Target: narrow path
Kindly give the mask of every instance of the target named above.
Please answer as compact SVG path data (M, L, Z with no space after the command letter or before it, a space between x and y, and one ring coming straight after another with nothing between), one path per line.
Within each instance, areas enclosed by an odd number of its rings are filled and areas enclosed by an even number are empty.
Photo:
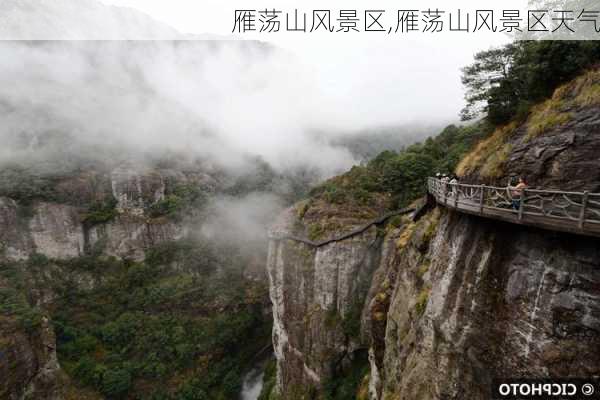
M319 241L313 241L307 238L303 238L298 236L285 234L278 236L270 236L269 239L274 240L290 240L303 243L313 247L320 247L335 242L341 241L357 235L361 234L374 225L380 225L388 219L394 216L407 214L411 212L417 211L424 207L425 205L418 207L409 207L387 213L370 221L351 231L337 236Z

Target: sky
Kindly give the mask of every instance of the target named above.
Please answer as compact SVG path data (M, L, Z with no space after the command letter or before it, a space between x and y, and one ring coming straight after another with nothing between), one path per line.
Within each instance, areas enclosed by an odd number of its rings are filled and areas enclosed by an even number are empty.
M234 9L248 7L248 0L101 0L1 0L0 5L0 39L13 39L0 42L0 110L4 117L0 129L0 169L4 163L20 162L50 172L74 154L82 158L106 157L110 162L112 154L97 151L108 145L128 154L160 155L165 153L198 157L235 172L248 173L257 155L277 171L317 170L321 179L343 172L358 162L348 149L334 143L340 134L417 124L430 127L456 121L464 100L459 72L477 52L507 41L505 36L468 35L464 40L448 34L374 37L361 34L348 36L282 35L231 37ZM220 219L204 227L205 234L214 235L227 221L232 230L246 237L255 236L280 203L274 194L258 194L242 199L218 199L213 206ZM215 46L191 40L181 43L153 39L203 39L208 38L255 39L270 43L269 52L254 43L224 42ZM278 0L277 7L286 10L323 8L324 2ZM394 11L398 2L379 0L368 5ZM359 1L332 2L347 8L364 9ZM142 42L113 39L149 39ZM85 39L110 39L99 43ZM422 1L413 6L421 9Z
M433 120L454 121L463 105L464 91L460 81L460 69L471 62L475 53L506 42L508 38L500 34L487 35L479 33L458 39L450 33L430 35L415 35L411 38L401 37L379 37L367 36L364 32L350 37L339 35L332 39L320 36L286 34L236 35L242 39L255 38L270 42L293 53L311 70L326 94L336 99L349 114L366 114L384 125ZM101 0L106 4L129 7L139 10L183 33L231 36L236 9L275 7L282 10L336 8L364 10L364 1L334 1L280 0L276 2L205 0L201 1L179 0ZM452 8L484 9L486 1L461 0L444 3ZM384 0L369 3L369 7L381 8L391 12L398 9L397 1ZM401 8L420 9L428 5L423 2L404 1ZM494 8L494 2L487 0L488 8ZM511 6L508 1L503 7Z
M454 33L372 36L365 32L354 34L309 34L231 35L236 8L248 8L248 1L136 0L3 0L0 4L0 39L68 40L64 42L0 42L0 105L9 112L0 130L0 139L5 143L15 143L16 131L37 139L53 132L67 133L87 144L110 143L127 148L186 150L229 164L239 163L246 155L259 156L276 168L315 167L327 176L345 170L357 162L348 150L333 144L336 135L415 125L436 126L458 121L458 113L463 105L463 88L460 81L461 68L470 63L475 53L508 40L503 34L469 34L458 36ZM266 41L273 51L264 51L254 43L220 43L217 51L193 40L209 38L246 39ZM284 11L323 9L323 1L278 0L277 7ZM183 46L167 41L115 41L99 43L85 39L191 39ZM336 16L335 4L342 4L345 9L365 10L359 1L329 1ZM396 1L379 0L369 5L395 13ZM453 0L452 7L482 7L485 1L461 0L462 6ZM14 147L6 146L0 149L0 159L16 155ZM422 8L423 2L403 2L404 7Z

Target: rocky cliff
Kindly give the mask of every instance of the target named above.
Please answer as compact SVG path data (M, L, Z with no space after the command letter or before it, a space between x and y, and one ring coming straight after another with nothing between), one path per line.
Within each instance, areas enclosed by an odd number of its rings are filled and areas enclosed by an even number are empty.
M407 218L393 220L351 238L315 249L293 240L274 240L270 243L268 265L274 316L273 340L278 364L276 391L285 399L318 398L326 394L340 397L339 389L330 383L353 373L350 360L368 351L369 368L352 397L365 398L376 399L489 399L490 384L495 377L597 376L600 371L600 357L589 350L600 345L600 248L598 239L558 233L464 215L437 206L413 221ZM473 150L458 167L465 180L504 184L513 173L529 175L532 186L597 191L600 184L598 176L600 134L597 103L598 73L591 73L559 89L553 98L533 110L528 120L501 128ZM323 204L316 200L283 214L273 230L310 234L312 225L331 227L327 232L351 231L354 221L345 219L344 211L325 213ZM362 210L377 212L365 206Z
M189 183L185 176L176 181L172 179L173 172L144 170L125 164L115 169L103 173L94 170L53 179L51 196L30 199L24 196L21 179L32 179L28 173L18 178L10 175L10 169L4 170L3 191L8 195L0 198L0 260L6 263L26 261L33 255L51 260L69 260L91 254L141 260L152 246L183 238L186 230L185 225L168 218L152 218L148 215L151 206L164 201L169 182ZM2 330L0 337L3 342L1 367L7 380L1 386L0 397L10 399L61 399L74 390L76 398L82 394L70 385L70 380L60 367L56 352L56 337L46 306L52 303L58 293L53 289L52 268L50 264L42 274L48 277L40 282L33 282L40 277L26 270L27 290L23 293L14 292L15 280L5 276L10 269L3 267L4 284L2 295L4 301ZM63 269L55 272L75 280L81 288L91 288L95 284L88 274L77 274ZM93 219L96 204L107 204L98 219ZM29 187L33 192L43 186L39 184ZM192 183L201 187L202 182L197 180Z
M201 164L176 163L172 166L124 161L113 167L106 164L75 168L60 174L50 167L37 171L12 164L0 171L0 360L0 371L5 380L0 385L0 399L90 399L123 397L127 395L144 397L157 392L176 397L179 392L191 393L194 386L209 385L203 381L191 381L194 376L208 376L203 369L209 364L225 372L216 372L210 377L211 387L201 389L212 394L224 390L219 382L231 369L228 363L239 364L227 378L232 381L226 390L238 391L235 381L254 351L264 347L270 323L265 271L254 264L264 266L264 252L242 253L240 244L201 237L201 227L213 213L207 208L211 197L237 183L236 178ZM149 376L169 382L158 387L145 381ZM136 330L125 337L122 332L126 325L136 324ZM247 337L247 342L238 343L232 330ZM221 347L227 347L233 354L223 353ZM203 334L212 329L214 335Z
M214 180L207 175L196 173L187 175L179 171L166 169L156 170L125 164L104 173L93 171L73 176L59 177L51 180L52 193L44 198L35 197L26 201L19 201L23 194L20 187L6 189L7 196L0 197L0 223L5 227L0 234L0 245L5 258L11 260L26 259L32 252L56 259L66 259L83 255L97 247L106 255L139 260L144 258L144 249L159 243L184 237L186 230L185 224L174 223L172 219L162 218L153 209L169 200L169 196L184 188L192 189L198 192L211 193L215 186Z

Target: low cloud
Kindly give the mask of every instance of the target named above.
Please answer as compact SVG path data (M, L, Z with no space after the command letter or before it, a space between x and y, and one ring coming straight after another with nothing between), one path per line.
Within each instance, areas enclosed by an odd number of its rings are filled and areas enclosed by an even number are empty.
M208 208L207 219L200 228L200 233L204 236L213 240L240 243L244 249L258 247L264 250L264 242L267 238L266 233L266 227L283 208L281 200L278 196L270 193L251 193L242 197L218 197L212 200Z
M315 135L317 131L337 130L347 128L331 119L330 106L319 94L319 89L311 82L310 77L290 55L258 42L1 42L0 48L0 107L6 117L0 129L0 141L7 144L0 152L0 162L16 156L28 156L50 137L59 134L70 138L69 146L105 146L141 152L177 151L207 157L225 166L240 167L247 155L260 156L278 170L309 165L329 174L347 168L355 161L346 149L330 145L327 136Z

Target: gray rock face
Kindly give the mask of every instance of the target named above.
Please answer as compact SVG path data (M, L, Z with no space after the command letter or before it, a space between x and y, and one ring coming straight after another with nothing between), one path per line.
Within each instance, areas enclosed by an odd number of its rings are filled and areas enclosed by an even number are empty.
M0 233L0 256L10 260L23 260L33 253L38 253L54 259L66 259L83 255L90 249L101 247L104 254L121 258L144 259L144 250L153 245L166 241L180 239L188 233L188 226L165 218L150 218L144 214L146 209L164 198L167 179L196 185L196 180L188 182L186 176L167 171L164 176L154 171L139 171L130 168L120 167L110 173L111 193L95 192L75 178L63 183L63 190L70 191L71 198L91 200L96 197L105 198L112 195L118 202L116 209L119 215L107 223L87 226L83 223L84 207L69 204L41 201L25 206L8 197L0 197L0 225L4 227ZM199 184L206 183L206 177L192 177L202 180Z
M600 353L594 351L600 344L600 240L525 227L461 214L438 208L425 215L415 224L406 224L387 230L380 243L368 250L375 233L369 233L316 250L288 242L275 242L270 244L269 269L275 320L274 336L279 372L279 390L291 399L300 398L293 389L311 383L318 390L318 383L335 374L339 360L359 346L368 346L370 367L369 394L371 399L415 400L424 399L488 399L492 380L496 377L591 377L600 375ZM506 163L505 174L492 183L505 184L511 173L528 175L532 187L600 191L600 121L597 107L573 109L569 122L551 128L537 136L527 137L527 126L519 127L509 139L511 151ZM311 310L344 310L354 301L358 301L362 310L360 339L353 345L345 338L343 330L328 325L326 319L313 318ZM367 295L354 296L346 287L361 274L368 283ZM485 180L475 172L465 179L480 183Z
M313 387L317 393L321 382L336 372L335 368L357 348L368 346L370 355L370 398L375 399L446 399L487 399L493 377L595 376L600 373L600 355L588 351L600 345L600 243L595 239L558 234L443 211L439 219L432 212L413 226L405 226L386 235L382 245L373 246L376 235L372 232L316 250L289 241L271 242L268 263L275 322L273 335L278 363L279 390L290 399L301 398L299 388ZM329 316L333 309L343 318L354 301L355 288L368 281L369 295L361 298L363 340L348 338L338 324L332 324Z
M406 279L398 280L388 316L383 367L384 393L394 393L399 399L460 398L484 399L489 396L489 386L494 377L593 376L600 372L600 356L587 352L600 344L598 317L600 310L600 254L597 240L550 234L540 231L480 220L462 215L446 214L428 252L431 263L428 275L424 279L424 285L431 288L422 317L411 315L410 300L417 288ZM403 262L399 268L410 268L409 263Z
M43 318L40 326L28 332L24 330L16 320L12 318L0 317L0 336L2 340L2 347L0 351L0 372L4 380L0 386L0 398L11 400L23 399L28 400L46 399L51 400L61 400L68 380L64 375L57 360L56 349L56 341L54 331L47 318Z
M18 204L12 199L4 197L0 197L0 225L2 228L0 231L0 257L4 256L10 259L17 260L22 260L27 258L33 245L27 231L27 227L20 221L18 209Z
M367 347L360 339L360 319L373 272L377 266L380 243L375 226L361 234L340 242L336 242L317 248L288 240L272 241L269 248L268 269L274 320L273 340L278 369L278 386L284 398L298 398L316 393L325 379L333 375L338 367L352 359L354 350ZM354 323L358 329L352 333L350 326ZM286 232L286 228L279 226L278 232ZM294 223L292 215L289 227L290 231Z
M132 168L120 167L111 172L111 183L112 193L114 197L118 201L117 208L118 212L129 212L130 214L139 216L144 214L144 208L157 202L164 199L165 189L165 183L161 175L155 172L146 172L146 174L141 174Z
M488 184L504 187L512 176L525 176L531 189L553 189L567 191L581 191L600 192L600 109L597 105L568 109L569 118L566 123L551 127L539 135L531 136L528 132L528 125L524 124L515 129L514 133L506 140L506 145L511 149L508 157L498 169L498 176L488 177L479 170L473 171L462 178L461 182L465 183ZM489 157L496 156L494 151Z
M126 258L139 261L144 259L146 249L152 246L163 242L181 239L185 236L188 230L186 226L175 223L169 220L148 221L142 217L127 215L122 215L109 223L92 227L89 232L89 245L92 247L97 246L101 246L104 254L121 258Z
M50 258L63 259L79 256L83 254L85 245L83 228L76 208L68 205L40 202L34 207L33 216L29 222L29 234L32 240L33 248L38 253L43 254Z

